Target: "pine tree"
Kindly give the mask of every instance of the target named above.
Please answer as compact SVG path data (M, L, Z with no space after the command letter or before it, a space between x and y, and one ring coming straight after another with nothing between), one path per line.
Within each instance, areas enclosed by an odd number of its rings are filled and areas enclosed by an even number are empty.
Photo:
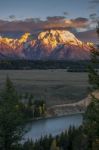
M4 90L1 92L0 97L0 150L14 150L14 148L18 146L18 144L22 137L24 133L23 123L24 123L23 117L21 112L20 109L20 105L18 95L13 85L13 84L9 78L10 77L7 77L6 82L6 84Z
M99 146L99 142L96 141L99 141L99 99L94 96L96 95L91 94L91 98L92 100L86 111L84 118L84 124L85 134L87 135L88 139L88 148L86 149L90 150L94 150L95 146L95 144L98 144L98 148ZM98 71L94 68L96 65L99 65L99 47L96 47L98 48L92 50L92 53L91 66L89 70L89 82L91 86L92 91L93 89L95 90L99 90L99 75ZM97 32L99 36L99 25L98 23Z

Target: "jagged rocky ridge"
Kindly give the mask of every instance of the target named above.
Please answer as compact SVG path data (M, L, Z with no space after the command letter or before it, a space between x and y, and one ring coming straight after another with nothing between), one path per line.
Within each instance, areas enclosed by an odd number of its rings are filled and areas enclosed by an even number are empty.
M70 32L66 30L50 30L52 29L44 31L36 34L25 33L21 38L17 39L13 39L4 37L0 37L0 58L4 59L5 58L11 58L17 59L15 58L21 59L38 60L86 60L90 59L90 52L93 47L93 43L86 42L86 43L83 42L79 40Z

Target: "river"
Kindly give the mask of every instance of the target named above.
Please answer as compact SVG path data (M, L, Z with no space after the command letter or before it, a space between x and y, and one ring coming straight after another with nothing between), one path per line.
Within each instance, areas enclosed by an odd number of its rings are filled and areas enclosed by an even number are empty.
M83 120L82 114L76 114L72 115L69 115L60 117L56 117L52 118L44 119L33 121L32 122L28 124L29 132L27 132L26 136L25 134L25 139L32 139L34 142L37 138L38 140L42 135L42 137L46 135L50 135L51 134L53 136L55 136L66 130L68 130L70 126L73 126L78 127L82 124L82 120Z

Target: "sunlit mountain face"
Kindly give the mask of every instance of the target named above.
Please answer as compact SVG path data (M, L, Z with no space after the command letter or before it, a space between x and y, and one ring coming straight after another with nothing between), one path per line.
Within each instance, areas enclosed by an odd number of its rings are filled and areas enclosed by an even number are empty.
M49 30L43 31L34 34L26 33L21 36L22 37L17 39L2 37L0 37L0 58L17 58L21 59L38 60L86 60L90 59L90 52L94 45L92 44L94 43L84 42L83 42L77 39L74 34L66 30L51 29Z

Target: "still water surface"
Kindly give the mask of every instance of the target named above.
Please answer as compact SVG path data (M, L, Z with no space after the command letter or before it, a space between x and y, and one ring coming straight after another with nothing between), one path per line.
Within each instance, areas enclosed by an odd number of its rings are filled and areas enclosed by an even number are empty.
M32 122L28 124L29 130L29 132L25 135L25 139L29 139L27 138L34 140L35 142L35 140L40 138L42 135L42 137L46 135L50 135L51 134L53 136L60 134L60 133L66 131L64 130L69 130L67 129L71 126L79 127L82 123L82 119L83 120L82 114L75 114L73 115L69 115L60 117L52 118L45 119L34 121L32 121Z

